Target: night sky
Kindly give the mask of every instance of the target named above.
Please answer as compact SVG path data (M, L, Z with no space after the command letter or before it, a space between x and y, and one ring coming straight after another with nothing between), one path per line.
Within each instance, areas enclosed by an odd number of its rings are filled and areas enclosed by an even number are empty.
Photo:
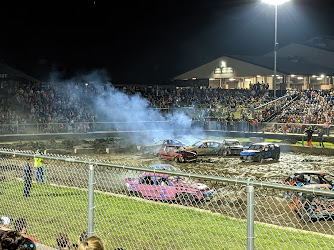
M85 73L95 69L105 69L111 76L114 81L127 80L145 81L152 80L163 81L224 55L257 55L270 52L273 48L274 36L274 7L255 0L204 0L134 1L67 0L30 1L2 0L1 5L1 33L0 60L39 79L46 80L50 71L62 71L67 78L79 73ZM278 24L278 39L281 46L294 42L300 42L319 35L334 36L334 27L332 23L333 4L329 1L321 0L293 0L279 7Z

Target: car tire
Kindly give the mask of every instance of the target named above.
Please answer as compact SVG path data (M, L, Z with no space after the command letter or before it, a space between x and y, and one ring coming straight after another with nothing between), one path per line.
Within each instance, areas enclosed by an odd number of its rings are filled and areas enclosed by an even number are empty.
M140 198L144 198L141 192L135 191L131 194L134 196Z
M276 152L272 158L273 160L278 161L280 157L280 153L278 152Z
M300 215L300 216L304 223L313 222L314 220L312 216L313 212L312 209L311 209L307 207L306 208L304 207L301 212Z
M219 155L222 156L226 157L228 155L228 151L226 150L221 150Z
M263 156L262 155L258 155L256 158L257 163L258 162L262 162L263 160Z
M195 200L196 202L196 197L194 195L186 193L182 193L178 195L177 200L177 201L183 205L187 205L192 204Z

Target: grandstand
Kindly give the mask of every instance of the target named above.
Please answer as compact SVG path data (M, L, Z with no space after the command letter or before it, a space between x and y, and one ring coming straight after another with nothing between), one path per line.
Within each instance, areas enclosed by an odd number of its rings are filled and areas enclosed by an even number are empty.
M300 43L292 43L278 49L277 58L277 90L294 89L302 90L313 89L319 90L322 89L329 89L333 87L334 64L334 51L333 47L334 41L333 37L315 37ZM198 81L208 81L208 86L232 89L249 88L251 84L259 83L269 83L269 89L273 89L273 51L264 55L255 56L237 55L226 55L174 77L176 84L187 82L190 85L196 85Z

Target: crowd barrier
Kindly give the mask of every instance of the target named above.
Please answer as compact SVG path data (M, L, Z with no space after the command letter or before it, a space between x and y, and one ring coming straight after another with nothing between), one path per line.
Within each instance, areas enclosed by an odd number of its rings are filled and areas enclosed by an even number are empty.
M144 121L122 122L89 122L67 123L55 123L17 124L0 124L0 134L41 134L64 133L82 133L110 131L130 131L153 130L157 129L162 130L170 130L174 127L177 129L183 128L178 125L174 125L175 121L167 121ZM306 129L312 126L316 136L317 129L322 128L325 136L333 136L333 127L331 124L327 129L324 124L312 124L290 123L261 122L257 123L242 121L228 121L215 118L206 118L204 119L191 121L191 125L193 128L198 127L204 130L215 130L227 132L234 131L244 133L262 133L266 132L280 134L303 134Z
M86 232L90 235L96 234L104 240L107 249L231 249L334 249L334 225L332 220L314 219L302 212L296 213L291 207L301 206L291 198L291 194L306 194L324 197L334 205L334 195L332 191L320 190L254 180L244 180L217 175L212 168L209 173L203 172L187 172L164 170L142 166L132 166L122 162L111 162L104 160L57 155L36 155L32 152L0 149L0 215L10 217L12 221L9 227L13 228L13 221L21 217L26 218L28 234L36 238L40 245L57 248L56 237L61 232L68 235L71 243L77 243L81 233ZM137 186L126 185L125 180L132 180L144 173L156 177L155 183L142 183L142 192L130 192L128 188ZM43 159L44 163L42 174L31 166L32 172L27 174L27 162L32 163L36 157ZM167 187L157 182L158 176L167 177L170 181ZM182 183L176 196L170 195L171 189L177 186L178 180ZM206 186L210 191L206 193L206 201L199 198Z

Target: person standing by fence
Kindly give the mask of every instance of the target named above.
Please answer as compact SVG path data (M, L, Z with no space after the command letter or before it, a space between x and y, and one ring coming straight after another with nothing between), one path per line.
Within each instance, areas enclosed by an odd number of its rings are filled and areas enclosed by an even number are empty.
M39 155L41 155L41 151L39 150L37 150L36 155L34 159L34 164L36 176L36 182L44 183L44 177L43 166L44 162L42 158L36 157Z
M321 127L320 129L319 127L318 132L318 138L319 146L322 146L324 149L323 137L324 133Z
M309 127L309 128L305 130L305 132L307 135L307 142L306 146L312 146L312 136L314 132L315 131L311 128L313 127Z
M32 172L30 164L31 164L30 159L31 158L28 158L26 163L23 167L24 176L23 177L24 181L24 185L23 196L26 197L30 197L30 192L32 184Z
M326 135L329 136L330 125L328 121L327 121L323 124L325 124L325 127Z

